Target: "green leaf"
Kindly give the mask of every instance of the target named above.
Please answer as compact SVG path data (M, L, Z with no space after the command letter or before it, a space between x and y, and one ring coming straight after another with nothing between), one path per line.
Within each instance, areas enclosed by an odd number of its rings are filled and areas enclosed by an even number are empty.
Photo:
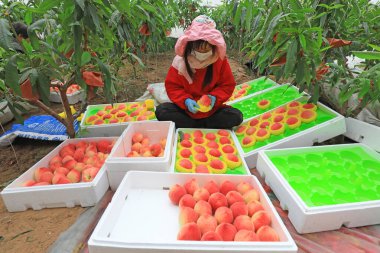
M354 55L362 59L373 60L380 60L380 52L368 52L356 51L352 51L353 55Z
M87 63L91 61L91 54L88 52L83 52L81 58L81 66L83 66L87 64Z
M5 69L5 81L6 85L12 89L17 95L21 96L21 91L19 81L19 76L17 66L17 60L18 54L14 54L9 60L5 66L4 71Z
M301 33L300 35L299 33L299 37L300 43L301 45L305 52L306 50L307 52L307 47L306 40L305 36Z
M360 81L360 89L361 89L358 95L359 98L363 98L363 96L365 96L368 92L370 88L370 80L368 79L363 79L361 80Z
M285 74L284 72L285 78L289 77L292 72L293 72L296 62L297 55L298 51L298 44L296 39L292 39L287 51L287 54L285 66Z
M304 77L305 68L308 66L306 64L304 58L297 57L299 58L297 65L296 78L296 83L299 84L303 83Z
M132 53L128 53L131 57L135 59L140 65L144 67L145 66L141 59L136 55Z
M28 25L30 25L32 22L33 17L33 13L30 11L26 11L24 18L25 23Z
M369 46L378 51L380 51L380 46L375 45L371 44L368 44Z
M98 30L100 30L101 26L100 28L100 24L99 17L98 16L96 7L92 6L94 5L89 5L88 8L88 10L92 18L93 22Z
M24 38L21 42L26 51L25 53L28 55L30 55L32 53L33 49L32 45L26 40Z
M9 24L7 20L5 19L0 19L0 46L6 50L7 50L10 48L12 48L12 42L13 40L11 32L9 30Z
M13 114L15 117L17 122L21 124L21 122L22 124L24 120L23 118L18 112L15 108L10 97L7 95L5 95L5 99L7 100L8 104L7 104L10 110Z
M83 35L82 29L80 25L75 25L73 26L74 40L74 58L77 65L80 65L81 63L82 50L81 46L82 38L82 33Z
M50 81L49 79L44 73L40 72L37 79L38 84L37 88L39 95L45 105L50 105L49 97L50 95Z
M266 36L264 40L264 43L267 43L273 36L273 30L277 25L281 18L287 16L287 14L285 15L282 14L284 13L281 13L277 15L270 21L268 28L266 32Z
M54 7L59 7L61 2L63 1L59 0L45 0L41 2L41 3L38 7L36 11L40 13L43 13L47 11L52 9Z
M112 103L113 100L112 95L112 88L113 84L112 83L111 74L109 70L109 67L104 64L100 59L96 58L98 64L100 69L103 74L104 80L104 85L105 95L108 103Z

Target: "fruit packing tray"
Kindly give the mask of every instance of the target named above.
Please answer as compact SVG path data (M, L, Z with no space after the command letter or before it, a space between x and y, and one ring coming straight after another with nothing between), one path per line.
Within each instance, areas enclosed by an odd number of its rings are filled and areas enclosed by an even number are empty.
M256 166L257 155L260 150L283 147L282 148L290 147L309 146L316 142L322 142L345 132L346 130L344 117L336 112L320 103L316 105L308 104L306 98L301 98L284 105L261 115L245 121L239 126L234 128L233 135L236 140L239 151L246 160L249 168ZM283 126L279 129L272 130L272 127ZM242 144L246 142L251 139L250 144ZM297 118L296 124L292 121ZM301 116L306 115L304 120ZM307 120L306 116L311 116ZM263 136L258 136L259 132ZM263 135L266 131L267 134ZM260 130L262 128L266 130Z
M257 168L259 172L272 189L280 201L282 208L289 211L289 217L296 229L300 233L307 233L339 229L341 226L352 227L371 225L380 223L380 155L370 148L362 144L348 144L344 145L337 145L262 151L260 151Z
M48 167L51 159L59 154L59 151L65 146L69 144L75 144L79 142L95 142L103 140L116 141L116 138L112 137L99 137L97 138L87 138L67 139L49 153L5 188L1 193L5 206L9 212L13 212L24 211L31 207L34 210L39 210L44 208L67 207L73 207L77 205L84 207L93 206L101 199L109 187L105 166L101 168L94 179L90 182L85 182L62 184L35 186L26 187L21 185L27 181L33 179L35 170L42 167Z
M171 167L172 167L172 171L180 173L191 173L234 174L250 174L249 170L244 160L239 154L235 143L232 137L232 132L228 130L214 129L201 129L179 128L176 132L174 143L173 159ZM215 141L218 145L219 157L214 157L209 153L212 148L207 147L210 140L206 139L206 134L212 134L216 137ZM226 170L222 171L216 171L211 169L210 163L214 158L226 164ZM193 163L194 167L189 171L180 168L179 163L183 159L188 159ZM231 146L234 154L233 158L239 160L236 162L230 162L223 149L227 145ZM205 151L207 162L196 162L194 156ZM204 143L200 144L196 143L194 133L199 131L203 136ZM193 147L187 148L182 147L180 140L186 139L187 137ZM190 150L192 154L188 157L180 153L184 150ZM198 165L206 165L208 172L201 169L197 172ZM229 143L222 144L220 139L226 140ZM226 137L218 134L219 132L227 135ZM197 151L198 148L203 150Z
M132 122L125 130L115 144L114 147L105 163L108 177L111 189L115 191L123 178L128 171L132 170L153 171L157 171L161 172L170 170L173 148L173 142L175 131L175 126L174 122L168 121L144 121L140 122ZM135 133L141 133L146 138L148 138L151 144L159 143L164 138L166 138L166 142L163 154L163 156L155 157L127 157L127 155L132 149L132 138Z
M130 171L124 178L92 234L88 242L90 253L106 252L110 253L129 252L174 252L238 252L242 253L255 252L297 252L297 247L259 182L254 176L242 175L219 175L197 174L183 174L175 173ZM202 185L211 180L215 180L219 184L225 180L229 180L236 184L242 181L249 183L259 192L261 202L265 210L269 212L272 219L271 225L279 235L280 241L274 242L255 242L183 241L177 240L177 234L180 226L178 220L179 208L171 203L168 195L170 187L175 184L182 184L194 177Z
M227 104L231 104L232 103L236 100L256 93L261 92L264 90L272 88L278 85L277 84L277 83L266 77L262 77L260 78L245 82L236 86L234 91L231 97L228 101Z
M154 101L149 99L147 101L141 102L116 103L112 105L108 104L90 105L88 106L80 125L81 131L80 133L82 137L95 137L120 136L130 122L152 120L156 120L155 114Z
M304 94L300 94L297 88L292 86L285 84L280 86L267 90L261 93L252 95L244 98L235 102L235 101L229 104L235 108L240 110L243 114L243 119L245 120L257 116L270 110L297 99L306 95ZM268 107L264 108L259 108L258 103L263 100L268 100L270 103Z

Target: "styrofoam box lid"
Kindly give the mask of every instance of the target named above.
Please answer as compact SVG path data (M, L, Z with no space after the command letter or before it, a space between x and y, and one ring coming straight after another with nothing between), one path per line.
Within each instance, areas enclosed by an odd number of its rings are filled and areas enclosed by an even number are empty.
M100 175L105 172L104 165L99 172L92 182L86 182L67 184L48 185L27 187L22 186L23 183L28 180L32 180L34 176L34 172L37 168L49 166L49 162L54 156L58 155L61 148L69 144L74 144L80 142L80 141L91 142L103 140L108 140L113 141L117 139L117 137L98 137L94 138L86 138L68 139L63 142L25 172L5 188L0 194L5 194L13 192L30 192L50 191L56 189L66 189L81 188L96 184L100 179Z
M181 174L158 172L129 171L122 181L113 198L95 229L88 243L90 252L119 252L127 250L137 249L151 252L169 250L173 252L193 251L198 250L210 252L229 252L233 251L244 252L297 252L297 247L259 182L254 176L238 175ZM214 180L219 184L226 179L236 183L244 181L253 185L260 193L260 200L266 210L270 213L272 220L271 226L276 230L280 238L280 242L227 242L181 241L176 239L180 228L178 219L179 213L179 207L172 204L169 199L168 194L169 188L176 183L183 184L194 177L201 185L210 180Z
M175 124L170 121L143 121L139 122L131 122L127 128L124 131L121 136L116 143L112 151L107 159L107 163L129 163L142 162L147 163L161 161L165 161L170 159L171 152L171 148L173 143L173 137L175 129ZM149 138L151 144L159 143L161 139L166 138L166 145L164 151L164 155L161 157L126 157L126 154L131 150L133 134L137 132L142 133L144 136Z

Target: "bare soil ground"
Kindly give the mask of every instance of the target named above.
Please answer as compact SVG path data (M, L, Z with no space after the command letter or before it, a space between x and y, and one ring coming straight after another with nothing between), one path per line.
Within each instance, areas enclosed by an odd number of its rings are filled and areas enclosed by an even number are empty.
M24 212L14 213L8 213L1 199L0 201L0 252L15 253L27 252L29 253L46 252L62 232L71 226L77 218L85 209L80 207L70 208L64 208L46 209L38 211L29 210ZM15 139L12 146L4 148L0 148L0 191L10 183L56 147L60 142L53 142L24 139ZM136 76L131 65L126 64L118 73L120 77L125 81L123 87L119 87L117 98L117 102L128 101L132 101L141 96L145 91L148 84L158 82L163 82L173 59L174 54L170 52L156 55L149 55L143 58L146 68L141 68L137 67ZM244 65L238 62L239 55L232 55L229 60L233 73L238 84L256 78L250 75ZM91 102L91 104L105 103L105 99L99 91L98 94ZM57 112L62 112L63 110L60 104L53 104L51 107ZM44 112L37 110L33 110L30 114L25 116L44 114ZM5 130L9 130L14 122L13 121L4 126Z

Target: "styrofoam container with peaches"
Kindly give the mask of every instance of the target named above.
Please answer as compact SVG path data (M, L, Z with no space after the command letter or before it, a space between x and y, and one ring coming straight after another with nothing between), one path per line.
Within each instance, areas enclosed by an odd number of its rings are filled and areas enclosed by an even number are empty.
M308 103L308 97L303 97L271 110L260 115L246 120L240 125L234 128L233 137L240 153L244 158L250 169L256 166L259 151L274 148L283 148L307 146L311 146L315 143L319 143L339 135L345 133L346 129L345 120L343 116L324 105L320 103L316 105Z
M115 191L126 173L131 170L152 171L169 171L172 156L174 132L175 132L175 124L170 121L145 121L143 122L136 122L130 123L116 143L114 148L106 161L107 169L107 173L111 189Z
M129 171L121 183L114 196L97 225L88 242L90 253L149 252L225 252L256 253L297 252L297 247L258 180L253 175L233 175L189 174L154 172Z
M83 137L101 137L120 136L122 133L128 126L130 122L155 120L156 119L154 111L155 109L153 99L148 99L142 102L133 102L109 104L88 105L88 106L80 124L81 133L79 134Z
M98 138L69 139L62 143L6 187L1 193L5 206L9 212L13 212L24 211L30 208L37 210L45 208L64 207L73 207L77 205L84 207L95 205L103 196L109 187L107 176L105 169L104 162L110 153L117 138L113 137L102 137Z
M71 104L75 104L83 100L85 96L84 90L78 85L76 84L72 84L67 90L67 95L68 103ZM56 103L61 103L61 98L59 92L59 90L56 86L55 88L51 87L50 90L49 101Z
M176 137L174 141L174 153L171 167L171 171L181 173L200 173L223 174L250 174L249 170L246 163L239 153L233 138L232 137L232 132L224 129L202 129L180 128L176 130Z

